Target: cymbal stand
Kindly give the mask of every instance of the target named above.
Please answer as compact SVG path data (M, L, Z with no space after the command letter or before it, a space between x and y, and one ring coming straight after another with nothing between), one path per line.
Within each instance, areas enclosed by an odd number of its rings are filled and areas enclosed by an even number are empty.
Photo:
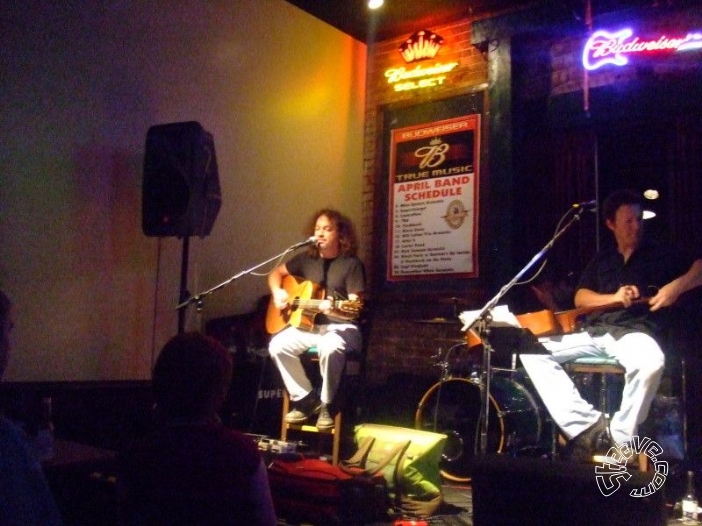
M450 377L450 358L453 351L462 346L467 345L464 343L457 343L449 348L444 356L442 356L442 348L439 347L437 354L432 357L435 361L434 367L435 366L440 368L440 376L438 384L436 400L434 405L433 414L433 431L437 432L438 419L442 389L444 384Z
M490 383L492 372L490 361L493 350L489 341L489 337L493 320L492 311L503 296L552 248L556 241L571 227L574 222L579 221L585 209L584 207L573 207L565 215L574 209L577 210L570 220L557 230L554 235L544 247L506 284L500 290L493 298L488 301L470 324L464 326L464 330L469 330L475 326L483 346L483 367L480 377L480 384L481 406L479 419L480 423L480 432L479 453L484 456L487 452L488 430L490 406Z

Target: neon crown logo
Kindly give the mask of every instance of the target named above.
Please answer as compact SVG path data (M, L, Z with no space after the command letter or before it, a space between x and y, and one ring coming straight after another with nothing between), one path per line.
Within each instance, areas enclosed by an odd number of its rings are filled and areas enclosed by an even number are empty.
M406 63L409 63L434 58L445 41L442 36L425 29L414 33L400 46L399 50Z

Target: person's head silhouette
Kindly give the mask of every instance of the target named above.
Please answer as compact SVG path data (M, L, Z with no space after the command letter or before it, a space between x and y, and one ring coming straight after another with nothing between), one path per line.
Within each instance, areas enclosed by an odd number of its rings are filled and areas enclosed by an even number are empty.
M176 423L196 423L217 420L217 413L225 399L231 383L233 367L232 359L227 349L215 339L196 332L178 334L167 342L156 361L153 373L153 387L158 417L165 422Z

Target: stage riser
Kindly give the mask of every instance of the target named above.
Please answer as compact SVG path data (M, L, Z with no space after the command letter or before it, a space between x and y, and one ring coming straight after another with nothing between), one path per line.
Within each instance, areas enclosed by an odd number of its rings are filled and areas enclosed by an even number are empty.
M597 485L594 466L552 461L543 459L510 458L505 456L489 456L477 461L472 481L474 526L509 526L513 525L564 526L631 526L660 526L666 524L665 495L665 486L646 497L634 497L629 494L632 490L647 487L652 479L653 473L631 472L632 476L626 483L621 479L621 487L611 495L604 497Z

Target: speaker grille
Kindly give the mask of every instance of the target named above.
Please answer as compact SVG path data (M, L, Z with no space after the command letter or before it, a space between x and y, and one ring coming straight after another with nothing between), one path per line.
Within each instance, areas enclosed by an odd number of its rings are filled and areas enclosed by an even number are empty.
M196 235L202 238L210 234L221 205L221 194L213 136L204 130L197 121L152 126L147 133L144 162L142 208L142 227L146 236L166 237L171 236L184 237Z

